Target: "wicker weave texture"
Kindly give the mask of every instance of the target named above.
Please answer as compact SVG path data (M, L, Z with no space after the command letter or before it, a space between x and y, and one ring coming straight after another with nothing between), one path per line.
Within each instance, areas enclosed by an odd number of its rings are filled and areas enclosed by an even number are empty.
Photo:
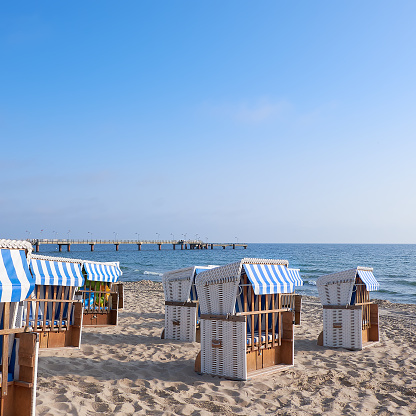
M18 249L27 250L29 255L30 255L33 250L32 244L30 242L23 240L22 240L1 239L0 240L0 248L5 249Z
M32 254L31 257L32 259L39 260L53 261L62 262L67 262L81 264L85 261L84 260L78 259L69 258L61 257L57 257L41 255Z
M187 342L196 342L196 331L197 311L197 307L189 307L179 306L165 305L165 339L169 339Z
M323 305L347 305L351 302L351 297L356 275L356 269L352 269L346 271L324 276L318 278L316 283L320 299Z
M193 266L187 268L171 271L164 274L162 278L163 285L165 297L165 300L168 301L185 302L189 300L192 283L195 267Z
M241 263L239 262L205 271L197 275L195 281L201 310L201 314L232 314L234 310L240 277L241 271Z
M209 320L201 319L201 372L208 374L221 376L236 379L247 380L246 340L246 326L245 322L240 322L221 320Z
M361 309L323 309L323 346L336 347L357 350L362 349L362 331L361 327L362 317L362 313Z

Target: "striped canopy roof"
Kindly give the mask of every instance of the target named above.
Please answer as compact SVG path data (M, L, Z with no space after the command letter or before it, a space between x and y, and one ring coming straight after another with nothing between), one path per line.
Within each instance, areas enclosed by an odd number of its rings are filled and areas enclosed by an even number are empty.
M14 249L0 248L0 302L19 302L27 298L34 289L34 280L31 275L29 269L25 251L24 249Z
M45 285L68 286L80 287L84 285L84 279L82 273L82 260L49 257L45 256L32 255L30 265L30 269L34 277L35 277L36 285Z
M119 277L123 274L119 266L119 262L93 262L85 261L83 264L85 272L86 270L88 280L92 281L109 282L117 282Z
M287 268L287 270L289 277L293 282L295 286L303 286L304 283L300 275L300 271L299 269Z
M294 291L294 283L287 273L287 269L284 265L272 264L242 264L252 285L255 295L282 293L290 293Z
M372 270L368 269L366 270L363 268L358 267L357 270L358 275L366 286L367 291L376 291L380 288L379 284L374 276L372 272Z

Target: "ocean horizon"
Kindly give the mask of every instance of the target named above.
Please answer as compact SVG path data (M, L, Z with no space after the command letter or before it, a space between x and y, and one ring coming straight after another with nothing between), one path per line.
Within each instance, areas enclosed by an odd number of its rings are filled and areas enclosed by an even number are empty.
M392 302L416 304L416 244L351 244L301 243L248 243L247 250L241 247L224 249L220 247L198 250L173 250L171 245L163 245L160 251L156 245L143 245L140 252L135 245L120 245L118 252L113 245L96 245L92 253L89 245L72 245L69 253L64 246L61 253L56 245L41 245L38 254L98 261L119 261L122 272L121 281L133 281L148 280L161 282L163 273L167 271L195 265L222 265L238 261L245 257L254 258L284 259L289 261L289 266L300 270L305 285L295 290L300 294L317 296L316 279L323 275L362 266L372 267L376 278L380 284L380 291L371 293L371 298L387 300Z

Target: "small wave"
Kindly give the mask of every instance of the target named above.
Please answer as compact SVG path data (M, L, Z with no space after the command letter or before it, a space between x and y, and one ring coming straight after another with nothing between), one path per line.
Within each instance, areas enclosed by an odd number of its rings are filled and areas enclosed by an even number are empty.
M154 272L148 271L144 271L143 274L148 275L152 275L163 276L163 273Z
M307 283L309 285L316 286L316 281L304 281L304 283Z

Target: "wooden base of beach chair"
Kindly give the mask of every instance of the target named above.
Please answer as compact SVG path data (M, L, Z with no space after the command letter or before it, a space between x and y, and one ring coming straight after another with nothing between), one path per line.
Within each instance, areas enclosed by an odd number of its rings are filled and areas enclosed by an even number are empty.
M18 358L19 368L19 373L15 380L7 383L7 394L1 400L1 416L34 416L34 401L36 397L36 380L37 358L37 334L33 333L21 333L15 335L19 340Z
M51 331L39 332L39 348L44 349L50 348L73 347L80 348L81 332L81 328L76 326L71 325L69 328L60 332Z
M282 321L283 331L281 345L271 346L267 347L263 344L256 351L249 351L246 353L247 365L247 376L250 377L274 371L278 371L293 365L294 363L294 341L293 320L293 316L292 312L284 312L282 315Z
M116 308L115 310L111 310L107 313L103 313L85 312L84 310L83 319L83 326L106 326L117 325L118 317L118 312Z
M294 310L294 324L297 325L301 325L301 314L302 296L300 295L294 295L294 301L295 305Z
M109 326L118 324L118 303L119 299L118 296L111 296L111 307L107 310L98 310L84 309L83 314L83 325L88 326Z
M83 310L81 302L74 303L73 320L74 324L67 327L62 327L60 330L58 327L48 328L43 332L41 326L33 331L39 333L39 348L43 349L52 348L72 347L79 348L81 343L82 321Z
M113 286L118 294L118 309L123 309L124 307L124 287L122 283L117 283L119 284L114 284Z

